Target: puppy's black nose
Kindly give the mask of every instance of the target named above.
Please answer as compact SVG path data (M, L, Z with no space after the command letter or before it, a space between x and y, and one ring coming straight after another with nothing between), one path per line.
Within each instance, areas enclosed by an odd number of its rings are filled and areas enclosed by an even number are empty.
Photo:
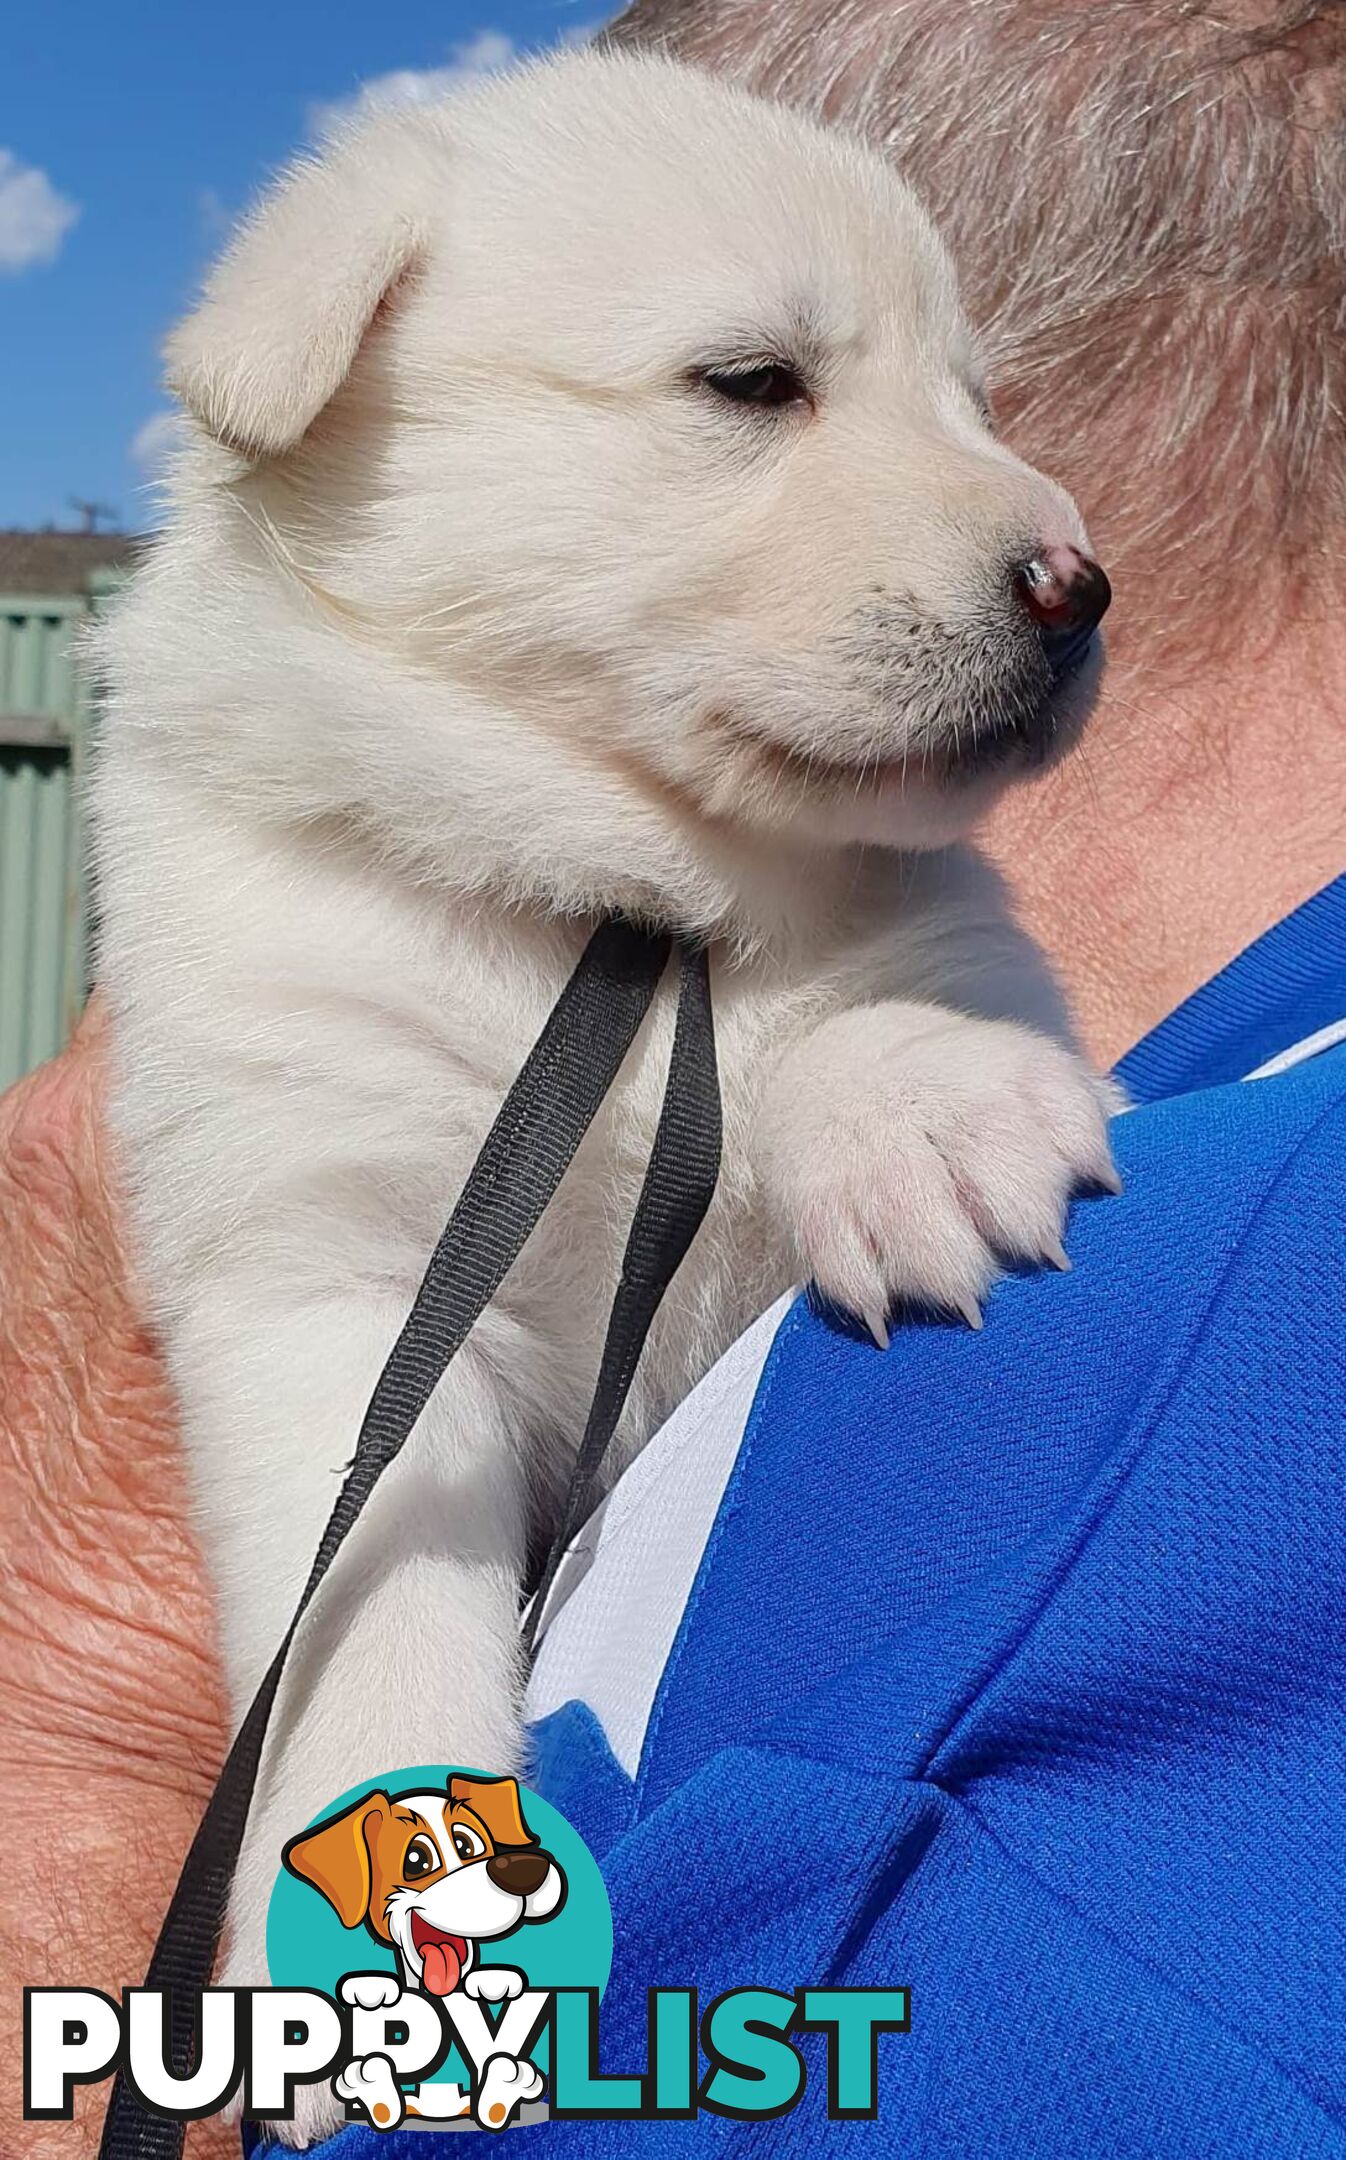
M491 1855L485 1863L486 1873L491 1882L510 1894L525 1898L540 1888L547 1875L550 1864L549 1856L541 1852L505 1850Z
M1017 597L1036 626L1045 653L1054 675L1066 674L1081 659L1096 628L1111 601L1111 586L1100 565L1070 545L1044 547L1038 554L1017 566L1013 576Z

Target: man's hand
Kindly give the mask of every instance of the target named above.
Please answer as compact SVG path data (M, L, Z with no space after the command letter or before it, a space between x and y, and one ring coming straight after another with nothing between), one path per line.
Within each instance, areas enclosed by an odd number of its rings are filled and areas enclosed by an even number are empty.
M137 1316L128 1281L99 1110L103 1065L100 1018L91 1011L69 1051L0 1099L0 1807L6 1827L0 1883L0 1977L4 1990L0 2120L15 2128L0 2141L29 2160L82 2160L96 2149L107 2086L82 2090L73 2123L27 2123L19 2138L21 1991L26 1984L92 1985L113 1994L140 1981L184 1853L223 1755L226 1716L216 1665L212 1608L189 1527L172 1403L161 1364ZM200 2160L238 2152L236 2134L209 2122L191 2128L187 2148Z

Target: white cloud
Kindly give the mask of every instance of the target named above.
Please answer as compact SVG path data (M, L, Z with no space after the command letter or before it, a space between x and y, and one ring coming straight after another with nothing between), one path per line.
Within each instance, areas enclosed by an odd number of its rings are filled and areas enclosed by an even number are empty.
M484 27L467 40L453 45L445 65L423 70L404 69L392 71L366 81L351 98L312 105L309 110L309 124L314 134L325 134L334 125L355 114L388 105L428 103L442 97L469 80L503 69L516 57L517 48L514 39L502 30Z
M311 132L320 136L352 115L388 105L426 103L439 99L470 80L501 70L520 55L514 37L499 28L482 28L469 39L452 46L445 64L427 69L397 69L366 81L350 98L310 105L308 116ZM586 21L562 31L557 43L565 47L586 44L596 33L600 24Z
M54 260L66 234L80 214L79 206L60 194L42 169L24 165L9 149L0 149L0 273L13 273Z
M135 433L130 444L130 458L148 474L157 476L168 456L181 440L182 420L175 412L161 411L150 416Z

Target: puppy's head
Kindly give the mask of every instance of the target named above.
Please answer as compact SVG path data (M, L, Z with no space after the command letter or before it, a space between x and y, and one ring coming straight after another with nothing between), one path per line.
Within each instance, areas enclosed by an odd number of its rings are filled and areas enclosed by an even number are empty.
M550 1919L563 1904L567 1885L557 1861L542 1849L524 1819L516 1780L452 1777L446 1791L396 1795L372 1791L334 1817L289 1842L282 1855L286 1869L321 1892L347 1928L365 1927L375 1938L398 1948L410 1982L438 1995L451 1993L474 1960L474 1943L507 1935L526 1922Z
M1056 755L1079 727L1106 589L1071 499L996 441L948 256L910 190L863 145L671 63L594 52L522 70L444 104L366 118L292 173L246 227L169 351L173 383L207 432L248 461L229 481L278 543L277 560L318 592L349 645L524 723L535 759L564 758L571 788L586 768L685 818L845 842L938 845L963 829L1003 783Z

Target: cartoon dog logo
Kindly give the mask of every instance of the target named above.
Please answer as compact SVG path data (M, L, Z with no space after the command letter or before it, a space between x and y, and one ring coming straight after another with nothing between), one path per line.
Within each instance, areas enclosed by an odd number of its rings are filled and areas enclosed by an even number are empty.
M509 1965L480 1965L476 1947L558 1914L566 1898L566 1876L525 1822L517 1781L453 1775L439 1792L367 1793L338 1815L288 1841L282 1856L286 1870L318 1890L348 1929L361 1928L396 1952L399 1978L384 1974L350 1975L341 1985L345 2000L368 2010L392 2006L406 1989L446 1998L458 1991L475 2002L508 2003L524 1991L526 1977ZM348 2066L334 2083L339 2096L361 2107L379 2129L391 2128L404 2115L473 2115L482 2127L503 2128L518 2105L541 2096L544 2081L532 2062L500 2050L482 2066L470 2098L458 2086L420 2087L409 2097L400 2091L387 2056L372 2056Z

